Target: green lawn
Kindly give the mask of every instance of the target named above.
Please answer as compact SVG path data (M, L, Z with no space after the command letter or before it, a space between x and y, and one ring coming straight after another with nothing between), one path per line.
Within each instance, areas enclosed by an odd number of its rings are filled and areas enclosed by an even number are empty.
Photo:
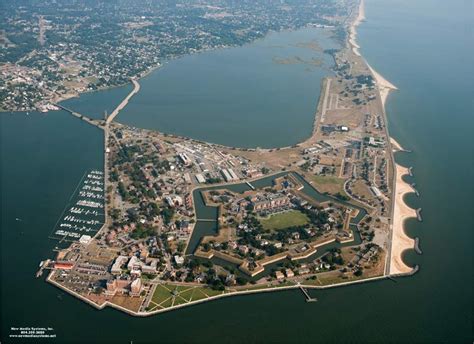
M168 298L170 298L172 295L170 291L161 285L158 285L153 295L152 300L154 302L158 304L159 304Z
M267 218L258 218L263 227L268 230L278 230L288 228L294 226L301 226L310 222L307 216L299 211L294 210L290 210L282 213L271 215Z
M204 287L199 287L195 289L192 299L192 301L200 299L214 296L218 295L223 294L223 291L214 290L210 288Z
M171 297L169 298L164 302L161 305L162 307L167 308L172 306L173 298Z
M192 300L190 301L195 301L206 298L208 297L200 290L203 288L195 288L192 296Z
M186 290L192 288L188 286L178 286L180 285L176 286L172 285L168 287L170 288L168 289L175 290L179 293Z
M178 296L175 297L174 305L178 305L183 304L188 302L188 300L187 299L183 299L182 297L178 295Z
M190 300L191 296L193 295L194 291L195 288L192 287L190 288L189 289L182 292L181 291L179 295L183 298L187 300Z
M203 299L213 296L223 294L223 291L218 291L207 287L183 286L179 286L171 284L166 284L162 285L158 285L156 288L151 301L163 308L167 308L176 305L184 304L186 303ZM155 304L150 304L150 308L155 310L161 308L154 305ZM172 291L176 291L176 295L173 295Z

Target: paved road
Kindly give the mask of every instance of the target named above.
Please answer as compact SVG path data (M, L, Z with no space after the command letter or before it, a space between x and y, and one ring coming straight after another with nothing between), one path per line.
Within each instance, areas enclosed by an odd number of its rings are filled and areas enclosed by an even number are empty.
M128 103L131 98L134 95L140 90L140 84L135 79L131 79L132 82L134 86L134 88L127 96L116 108L107 118L106 123L107 121L107 124L111 123L118 114Z

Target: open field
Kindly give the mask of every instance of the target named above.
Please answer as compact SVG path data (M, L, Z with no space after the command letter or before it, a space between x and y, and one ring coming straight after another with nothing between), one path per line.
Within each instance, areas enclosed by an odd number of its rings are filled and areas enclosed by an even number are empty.
M139 310L142 299L137 297L133 297L121 296L117 295L112 298L111 302L124 308L129 309L135 312Z
M171 292L168 288L164 287L166 286L158 285L156 289L152 298L152 301L157 304L159 304L161 303L172 296Z
M268 230L278 230L288 228L294 226L301 226L306 224L310 221L307 216L299 211L292 210L285 212L271 215L267 218L258 218L263 227Z
M161 285L158 285L151 300L149 308L151 311L160 308L165 308L191 302L222 294L224 291L215 290L206 287L188 286L168 284Z
M344 191L344 185L345 179L339 178L332 176L314 175L310 175L308 179L317 190L322 193L336 194L339 193L343 195L347 195Z

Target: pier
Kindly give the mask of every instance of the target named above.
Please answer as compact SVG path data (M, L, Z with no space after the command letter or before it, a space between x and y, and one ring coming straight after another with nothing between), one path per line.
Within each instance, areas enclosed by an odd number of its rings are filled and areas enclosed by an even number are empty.
M37 278L41 277L45 269L50 269L49 265L51 261L52 260L48 259L45 261L41 261L39 270L36 273L36 278Z
M417 189L415 188L416 184L417 183L412 183L411 186L412 187L414 192L416 195L417 196L419 197L420 195Z
M250 182L246 182L247 185L253 190L255 190L255 188Z
M306 298L306 302L317 302L317 298L312 298L304 287L300 285L299 287L302 292L305 296Z
M412 171L413 167L411 165L408 169L409 176L412 177L413 177L413 172Z
M422 208L418 208L417 210L416 208L416 213L418 221L421 222L423 221L422 218L421 214Z

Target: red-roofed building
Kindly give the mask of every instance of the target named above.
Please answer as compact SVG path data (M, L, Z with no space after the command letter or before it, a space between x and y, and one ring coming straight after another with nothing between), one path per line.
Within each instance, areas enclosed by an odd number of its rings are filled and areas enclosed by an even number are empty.
M54 265L54 269L69 270L70 270L74 267L74 263L66 262L56 262Z

